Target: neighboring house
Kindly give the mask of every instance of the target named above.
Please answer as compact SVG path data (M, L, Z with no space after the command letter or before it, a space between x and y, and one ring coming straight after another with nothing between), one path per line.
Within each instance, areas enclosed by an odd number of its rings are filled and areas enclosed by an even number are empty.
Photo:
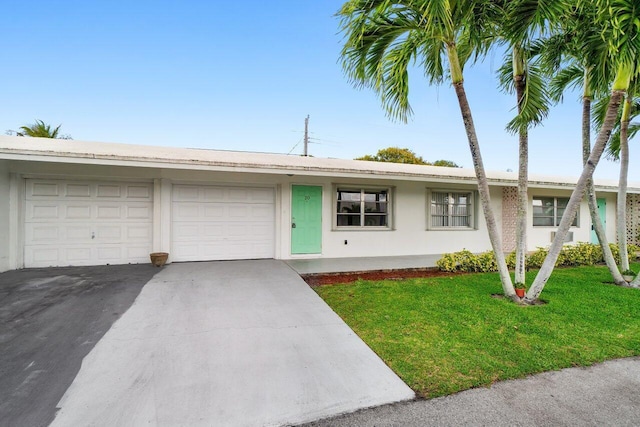
M149 262L148 254L156 250L170 252L170 262L264 258L288 259L437 254L460 250L483 251L491 249L476 189L476 180L472 170L453 168L330 159L273 154L143 146L0 136L0 241L0 271L26 267L136 263ZM530 250L549 244L574 182L564 178L531 176L528 238ZM503 172L489 173L492 202L502 233L505 250L512 250L515 242L516 174ZM609 240L615 241L616 182L595 182ZM630 241L637 242L640 219L640 183L629 185ZM571 233L573 241L594 241L587 205L583 202Z

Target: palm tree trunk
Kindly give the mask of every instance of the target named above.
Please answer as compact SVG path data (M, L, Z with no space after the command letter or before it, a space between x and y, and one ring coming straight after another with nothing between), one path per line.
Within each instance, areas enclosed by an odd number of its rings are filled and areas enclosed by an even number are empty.
M476 132L470 108L464 87L462 71L455 43L447 43L446 47L449 63L449 67L451 78L459 103L461 113L467 136L478 185L478 190L490 240L498 268L504 295L516 302L521 300L516 294L507 266L495 217L491 204L490 193Z
M516 228L516 253L515 276L515 282L519 284L525 284L526 267L527 237L528 187L528 130L523 127L519 131L519 158L517 211ZM521 111L521 105L524 99L526 81L525 83L524 66L522 57L517 55L517 49L514 48L514 76L519 114Z
M603 253L603 258L611 274L615 284L621 286L626 286L627 284L622 275L618 267L608 242L603 224L598 211L597 198L592 180L589 180L587 186L588 204L593 226Z
M478 189L481 202L489 236L496 260L504 294L514 301L519 301L509 274L495 217L491 203L489 188L473 121L464 86L462 81L453 84L458 98L460 108L467 136L476 175L478 182Z
M617 200L617 234L621 265L620 267L623 272L629 270L629 262L627 246L626 225L626 211L627 183L629 159L628 132L630 116L630 112L632 105L632 94L628 92L624 105L621 119L620 136L620 169L619 184Z
M588 205L592 224L602 250L604 260L610 272L615 283L621 286L626 285L626 282L622 276L613 256L599 212L597 205L597 198L592 179L590 179L587 184ZM583 166L587 162L591 152L590 140L591 106L591 98L587 87L588 83L587 76L585 72L585 96L583 96L582 135Z
M616 120L618 111L628 85L628 79L627 84L623 89L615 89L613 90L603 125L599 133L591 153L583 169L583 171L570 198L552 244L540 270L537 275L531 287L525 296L524 302L528 304L533 304L538 298L551 275L569 229L575 217L581 201L584 195L588 182L591 178L604 150ZM614 83L614 88L618 87Z

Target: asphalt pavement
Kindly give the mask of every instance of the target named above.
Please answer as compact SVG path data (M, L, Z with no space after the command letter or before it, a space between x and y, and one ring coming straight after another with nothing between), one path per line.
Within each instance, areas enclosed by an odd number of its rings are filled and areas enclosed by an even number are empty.
M588 368L571 368L554 372L548 372L522 379L496 383L492 387L468 390L457 394L429 400L418 400L381 406L306 424L306 427L387 426L640 426L640 357L608 361Z
M144 265L131 265L14 270L0 274L0 426L46 426L55 418L56 406L80 369L83 359L119 317L130 307L142 288L159 270L148 264Z

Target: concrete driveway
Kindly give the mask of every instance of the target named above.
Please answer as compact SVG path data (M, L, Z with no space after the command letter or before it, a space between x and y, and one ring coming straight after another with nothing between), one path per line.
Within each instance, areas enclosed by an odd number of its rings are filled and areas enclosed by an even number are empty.
M52 426L220 425L246 426L295 424L357 409L414 398L414 394L287 265L280 261L261 260L178 264L167 266L149 281L129 310L118 320L84 359L79 373L58 404L60 408Z

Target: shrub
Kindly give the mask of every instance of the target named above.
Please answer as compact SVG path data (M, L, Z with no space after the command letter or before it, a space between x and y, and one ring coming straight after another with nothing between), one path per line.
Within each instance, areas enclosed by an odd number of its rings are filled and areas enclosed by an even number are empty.
M455 254L449 253L445 253L436 263L437 267L442 271L449 272L453 272L457 271L457 258Z
M490 272L497 271L497 263L492 251L488 251L476 255L465 249L458 252L445 254L436 263L440 270L450 272ZM590 266L604 262L601 245L582 242L577 244L564 246L556 262L556 266L581 266L586 265ZM540 247L526 256L526 269L536 269L541 267L548 253L548 248ZM507 267L514 269L516 260L515 251L506 256ZM640 247L633 245L628 245L629 258L634 259L640 251ZM620 263L619 249L615 243L610 245L616 263Z
M492 250L476 255L466 249L455 253L447 253L436 263L440 270L450 272L484 272L497 271L497 264Z

